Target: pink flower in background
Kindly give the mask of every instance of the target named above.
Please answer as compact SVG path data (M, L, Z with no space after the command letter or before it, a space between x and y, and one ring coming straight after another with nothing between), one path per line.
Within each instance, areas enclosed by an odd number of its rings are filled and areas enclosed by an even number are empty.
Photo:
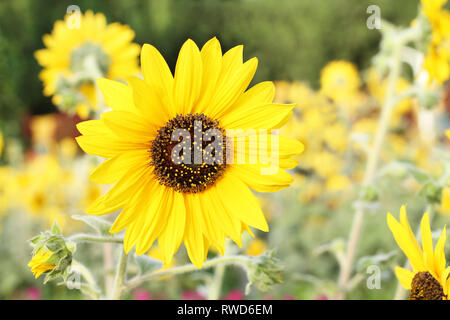
M244 295L239 289L235 289L235 290L230 291L227 296L224 297L223 300L244 300Z
M185 290L182 294L182 300L205 300L205 297L196 291L194 290Z
M296 298L292 295L287 295L282 298L284 300L296 300Z
M329 300L329 298L324 294L321 294L317 295L315 300Z
M30 300L39 300L42 298L42 294L41 290L37 287L30 287L26 289L25 294L25 299Z
M138 289L133 292L133 300L152 300L152 295L146 290L142 289Z

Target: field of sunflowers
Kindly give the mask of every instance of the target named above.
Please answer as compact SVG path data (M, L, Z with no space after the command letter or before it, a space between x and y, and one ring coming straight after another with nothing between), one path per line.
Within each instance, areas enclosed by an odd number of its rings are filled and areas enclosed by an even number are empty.
M127 300L336 300L447 300L450 283L446 225L450 220L450 5L446 0L362 0L246 0L48 1L17 0L0 2L0 256L0 300L122 299Z

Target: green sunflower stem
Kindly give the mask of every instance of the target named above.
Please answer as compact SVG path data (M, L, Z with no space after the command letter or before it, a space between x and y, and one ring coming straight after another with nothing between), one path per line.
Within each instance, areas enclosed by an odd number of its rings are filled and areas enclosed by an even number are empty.
M225 272L226 265L224 264L220 264L216 266L211 285L209 289L208 296L208 300L218 300L220 297L220 291L221 293L223 279Z
M142 284L143 282L164 277L177 275L195 271L198 271L213 267L221 264L226 265L237 265L243 267L246 271L249 264L250 266L251 260L249 257L237 255L232 255L228 256L219 257L205 261L201 269L197 268L194 264L189 264L160 271L159 270L151 273L140 276L129 281L125 283L126 290L130 290Z
M405 300L407 292L407 290L403 288L403 286L398 282L394 296L394 300ZM433 206L432 204L428 204L425 211L429 213L429 218L430 224L431 226L435 213L434 209L433 211ZM415 238L419 240L421 237L421 229L420 224L416 232ZM405 269L409 269L411 266L410 261L407 259L403 267Z
M100 299L101 297L99 288L94 277L87 267L85 266L81 263L75 260L72 260L72 271L74 271L78 273L83 276L87 283L81 283L80 282L79 287L80 291L91 298L91 299L96 300Z
M81 274L85 279L89 285L89 286L95 290L97 290L97 284L94 277L87 267L86 267L82 264L79 262L75 260L72 260L72 270L73 270Z
M114 281L114 285L111 296L111 300L120 300L122 293L124 289L124 284L126 280L126 271L127 267L128 255L127 255L122 246L117 268L117 269Z
M85 242L106 243L116 243L120 244L123 243L123 238L116 237L110 236L101 236L86 234L77 234L67 239L68 241L77 242Z
M215 270L209 290L208 295L208 300L218 300L220 297L220 295L222 287L223 280L225 273L226 265L224 264L220 264L216 266ZM227 238L225 246L225 250L226 254L230 255L235 253L235 251L231 245L231 241Z
M404 31L396 33L394 38L392 39L393 45L387 91L384 104L381 113L376 134L374 138L374 142L370 149L362 185L369 186L373 184L376 176L377 167L389 126L394 107L398 101L395 92L396 88L396 84L400 75L401 65L401 58L403 46L417 36L417 30L412 28ZM340 298L344 299L348 287L348 283L352 272L355 256L363 225L365 209L358 205L353 219L348 241L345 258L341 266L338 284L340 291Z

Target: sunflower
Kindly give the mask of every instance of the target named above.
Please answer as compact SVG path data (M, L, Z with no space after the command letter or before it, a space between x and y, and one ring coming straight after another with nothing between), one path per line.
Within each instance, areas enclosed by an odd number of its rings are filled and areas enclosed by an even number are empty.
M421 225L421 231L422 247L421 249L410 227L407 217L405 206L402 206L400 212L400 223L388 212L387 223L397 243L409 260L412 266L412 271L399 267L394 268L396 275L400 283L403 287L411 292L409 296L409 300L447 300L448 288L450 283L450 279L447 279L450 272L450 267L446 267L446 260L444 250L446 239L446 226L442 231L439 239L433 251L433 246L428 213L423 214Z
M54 104L65 110L74 110L85 119L89 114L90 110L96 110L98 106L94 80L100 77L105 77L109 79L124 79L129 76L138 74L139 70L138 65L139 45L131 42L135 35L133 31L128 26L117 23L107 24L105 16L100 13L95 14L91 11L87 11L84 15L80 14L79 28L74 28L71 24L73 16L67 15L64 21L56 21L52 33L43 36L43 42L47 48L36 51L35 56L40 65L44 67L39 76L44 84L44 95L53 97Z
M421 0L422 6L422 12L428 20L431 26L431 40L428 47L428 51L423 63L423 67L428 73L431 81L435 80L439 85L449 78L450 74L450 13L444 6L448 0Z
M351 101L358 93L360 85L360 79L357 68L353 63L341 60L343 61L333 61L329 63L322 69L320 78L321 92L326 96L332 99L339 104L345 104Z
M268 225L257 199L250 189L260 192L272 192L288 187L294 179L284 170L294 168L298 164L291 156L301 153L304 146L296 140L272 134L271 129L278 128L291 117L294 105L273 104L274 87L272 82L262 82L246 90L257 68L257 58L243 62L243 46L236 46L223 55L219 41L213 37L201 49L190 39L185 42L180 51L173 76L163 57L154 46L144 44L141 54L141 64L144 79L134 77L128 78L128 85L100 78L98 84L111 111L103 113L100 119L81 122L77 126L82 135L76 139L86 153L110 159L99 166L90 176L91 181L104 184L114 184L110 191L94 202L87 210L88 214L103 215L123 208L110 231L115 233L125 229L124 248L127 253L135 246L137 255L146 253L156 239L163 254L164 264L168 264L183 241L189 257L197 267L201 267L211 245L223 255L226 236L241 246L241 233L245 230L251 233L249 226L268 232ZM245 162L238 161L242 155L247 159L264 145L276 144L278 139L278 168L270 174L263 172L269 166L265 161ZM209 130L224 134L213 137L219 148L210 153L205 141L198 142L198 136L207 138ZM224 148L235 144L236 138L243 137L245 141L257 138L258 147L245 146L244 152L238 152L241 148ZM184 144L183 151L190 155L189 160L200 153L200 161L179 161L177 149ZM180 131L188 133L180 143L172 140L174 134ZM248 129L268 129L253 132ZM235 129L234 136L230 129Z
M0 130L0 156L2 155L3 151L4 144L4 140L2 132Z

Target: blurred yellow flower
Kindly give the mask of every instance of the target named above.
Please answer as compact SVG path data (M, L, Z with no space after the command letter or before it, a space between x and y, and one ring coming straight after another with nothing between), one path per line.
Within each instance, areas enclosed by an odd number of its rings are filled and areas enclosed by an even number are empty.
M344 190L351 185L351 183L350 179L346 176L342 174L338 174L331 176L326 182L326 187L328 191L332 192L336 192Z
M399 267L394 268L396 275L400 283L405 289L410 290L409 300L447 300L449 281L448 276L450 272L450 267L446 267L446 261L444 249L446 238L446 228L444 227L433 252L433 244L428 213L424 213L421 223L421 231L422 247L421 249L408 222L405 206L402 206L400 212L400 223L388 212L387 223L398 245L405 254L412 265L412 271Z
M423 66L428 72L430 79L431 80L435 79L439 85L440 84L449 78L450 74L450 66L449 62L450 58L450 54L446 49L434 46L430 46L428 50L427 56L425 58Z
M61 154L64 158L68 158L70 159L75 157L78 149L75 139L74 139L70 137L67 137L62 139L59 143L59 149Z
M367 74L367 86L371 95L377 99L379 109L383 106L385 98L387 88L388 84L388 80L380 75L375 68L371 68ZM391 122L393 126L398 126L400 123L403 117L411 112L415 112L415 116L417 111L414 107L413 100L405 98L398 102L396 106L394 106ZM405 79L400 77L396 82L395 91L397 93L401 93L412 85Z
M97 184L88 181L86 184L84 197L82 201L84 209L85 208L87 208L94 203L94 201L98 199L101 195L102 191L102 188Z
M267 249L266 245L263 239L258 238L253 240L249 243L249 244L247 249L245 253L247 255L253 256L257 256L263 254Z
M349 103L358 91L361 83L357 67L351 62L340 60L342 61L333 61L329 63L322 69L320 77L321 93L333 100L338 104L342 104L345 108L347 101Z
M444 9L444 5L448 0L421 0L423 13L428 19L432 28L432 34L431 41L428 47L428 51L423 64L424 69L428 72L430 82L434 80L439 84L442 83L450 77L450 12Z
M35 116L31 119L30 125L32 140L35 145L39 147L44 147L49 152L51 151L55 142L55 133L57 126L56 118L54 114L47 114L49 115Z
M323 183L313 180L311 180L306 183L305 183L301 189L301 191L298 196L299 201L304 204L305 204L313 200L318 197L323 193L324 189Z
M441 200L441 211L439 211L443 214L450 215L450 187L444 187L442 191Z
M3 151L4 144L4 140L2 132L0 130L0 156L2 155Z
M43 40L46 48L36 51L35 56L39 63L44 69L40 74L40 78L44 83L44 95L49 96L54 96L53 102L65 110L72 110L78 112L79 116L85 118L89 115L89 110L96 110L98 106L96 99L96 91L93 83L97 78L104 77L111 79L124 79L132 75L136 75L140 72L138 66L139 45L131 42L136 33L127 26L117 23L107 24L105 16L100 13L95 14L90 10L81 16L79 29L70 25L70 15L67 15L64 21L56 21L51 34L44 35Z
M36 253L31 260L28 265L31 269L32 273L34 274L35 278L37 278L44 273L54 270L53 269L57 266L54 264L45 263L51 258L53 252L40 248Z

